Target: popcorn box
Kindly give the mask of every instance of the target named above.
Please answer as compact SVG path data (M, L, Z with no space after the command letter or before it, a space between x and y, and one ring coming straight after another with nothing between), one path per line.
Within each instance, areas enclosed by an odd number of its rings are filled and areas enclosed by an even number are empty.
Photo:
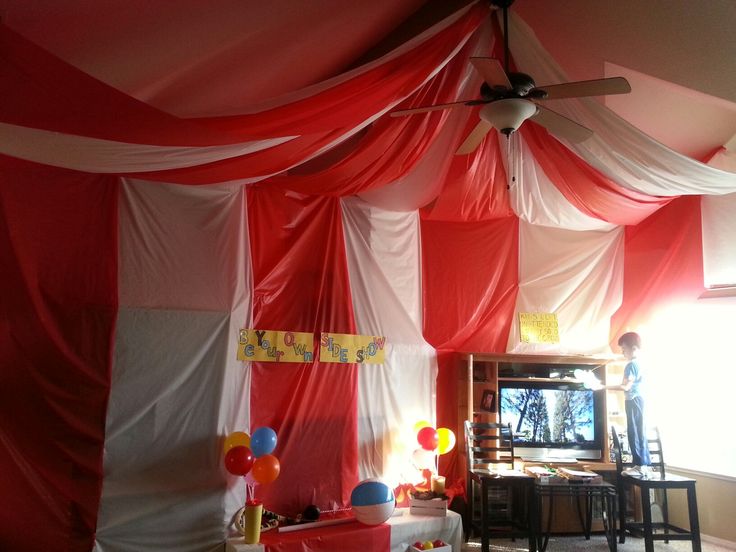
M409 501L409 511L411 515L422 515L444 517L447 515L447 510L448 500L439 498L423 499L415 498L410 496Z

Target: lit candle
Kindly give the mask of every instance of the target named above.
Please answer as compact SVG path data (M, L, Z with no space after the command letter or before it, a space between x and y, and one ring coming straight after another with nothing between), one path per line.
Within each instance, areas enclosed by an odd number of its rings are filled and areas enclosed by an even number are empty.
M444 476L435 476L433 475L431 479L431 489L433 493L440 494L445 494L445 482L446 480Z

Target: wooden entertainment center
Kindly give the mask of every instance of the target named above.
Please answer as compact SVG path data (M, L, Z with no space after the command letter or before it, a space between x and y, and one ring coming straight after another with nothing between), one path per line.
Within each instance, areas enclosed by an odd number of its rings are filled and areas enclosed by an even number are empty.
M611 358L571 355L547 355L463 353L464 369L460 369L458 399L460 424L464 419L479 422L498 422L500 406L499 382L577 382L573 374L575 369L590 371L604 384L608 381L618 383L621 378L623 363ZM608 482L615 482L615 465L610 460L609 430L612 424L618 427L625 427L625 420L622 393L601 391L599 398L603 404L603 419L597 421L600 431L604 437L598 457L567 461L558 464L553 461L523 459L517 456L518 468L522 470L527 466L540 465L551 467L571 467L575 469L585 469L599 473ZM552 531L556 533L580 532L578 516L568 499L554 508ZM600 521L593 524L593 530L602 530ZM458 427L459 441L464 428Z

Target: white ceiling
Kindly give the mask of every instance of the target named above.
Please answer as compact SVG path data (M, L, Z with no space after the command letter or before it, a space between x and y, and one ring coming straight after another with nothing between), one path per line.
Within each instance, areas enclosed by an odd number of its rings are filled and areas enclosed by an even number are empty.
M729 140L736 132L736 0L618 0L614 1L594 0L517 0L512 7L534 30L539 40L574 81L620 75L626 77L632 85L631 95L606 97L606 104L624 118L659 141L684 154L698 159Z

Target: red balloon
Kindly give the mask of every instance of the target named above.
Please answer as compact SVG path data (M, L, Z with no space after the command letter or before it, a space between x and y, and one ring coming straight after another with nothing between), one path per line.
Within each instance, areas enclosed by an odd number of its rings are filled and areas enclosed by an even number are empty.
M225 456L225 466L228 472L234 475L239 475L244 476L249 472L254 462L254 457L250 448L245 446L237 446L229 449Z
M417 436L417 440L420 445L426 450L432 451L436 449L438 445L439 439L438 433L435 428L431 427L423 427L418 431Z

